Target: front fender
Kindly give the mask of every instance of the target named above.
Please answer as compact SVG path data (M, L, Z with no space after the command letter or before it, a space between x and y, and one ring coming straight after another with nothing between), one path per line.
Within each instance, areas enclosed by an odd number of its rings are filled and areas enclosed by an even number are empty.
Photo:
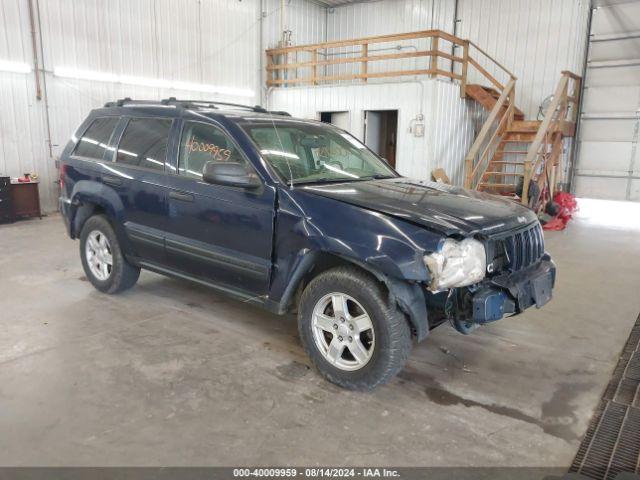
M302 281L313 269L319 258L334 257L359 266L372 274L386 285L393 298L409 317L419 339L424 338L429 331L424 293L420 285L429 281L429 274L423 260L424 254L436 249L441 236L416 225L372 211L324 197L314 196L300 192L281 190L276 221L274 248L274 260L275 266L269 295L271 300L278 303L281 311L286 310Z

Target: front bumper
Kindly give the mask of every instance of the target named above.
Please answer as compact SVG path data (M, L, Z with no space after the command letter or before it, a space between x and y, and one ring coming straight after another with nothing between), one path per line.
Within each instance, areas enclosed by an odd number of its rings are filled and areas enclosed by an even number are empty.
M539 262L530 267L514 273L501 274L486 280L472 293L470 298L472 313L470 321L477 324L482 324L501 319L506 314L517 314L534 305L539 308L551 301L556 275L556 268L554 263L546 253Z

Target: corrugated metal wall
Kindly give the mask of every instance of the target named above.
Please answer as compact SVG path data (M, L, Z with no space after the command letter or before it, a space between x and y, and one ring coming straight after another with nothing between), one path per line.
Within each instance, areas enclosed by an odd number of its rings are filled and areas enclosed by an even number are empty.
M450 0L386 0L377 2L359 3L328 9L327 22L327 36L329 40L343 40L362 37L432 29L453 30L454 2ZM375 45L369 48L369 54L379 53L408 52L418 50L428 50L431 46L431 39L416 39ZM368 72L428 68L429 58L423 58L390 60L385 62L373 62L368 65ZM327 68L326 75L345 75L359 72L360 64L345 64ZM344 55L350 52L360 52L360 47L348 47L330 52L333 57Z
M325 41L327 32L326 27L327 9L317 3L306 0L284 0L284 30L291 31L290 44L305 44ZM263 44L265 49L276 47L282 39L281 30L281 11L282 0L262 0L262 9L264 21L263 34Z
M41 192L44 210L56 209L56 196L54 158L88 110L112 99L127 96L142 98L160 98L170 96L209 97L246 103L259 102L264 84L264 48L277 45L280 38L281 0L169 0L109 1L40 0L41 35L53 156L49 156L45 103L35 99L34 74L0 73L0 171L17 176L29 170L41 174ZM471 38L514 71L519 78L518 103L529 115L535 115L542 99L552 91L561 69L581 70L588 0L458 0L459 36ZM291 42L297 44L435 28L453 32L455 0L387 0L347 5L329 10L310 0L285 0L284 28L291 31ZM457 88L444 82L425 81L425 100L421 107L428 110L426 139L402 138L410 135L401 118L399 144L419 145L397 156L402 171L425 179L433 166L446 165L453 178L458 178L477 109L455 97ZM355 134L361 129L362 110L379 108L382 104L408 111L394 104L400 90L387 86L370 97L366 88L354 85L352 90L331 89L321 108L313 105L317 96L313 89L279 89L270 100L273 108L290 108L294 101L310 106L305 113L341 109L340 105L353 107L352 122ZM227 86L255 91L253 98L215 95L56 77L51 72L60 66L108 73ZM32 63L27 0L3 0L0 9L0 59ZM341 94L361 99L359 106ZM426 152L427 161L418 160L419 152Z
M200 0L180 0L98 1L48 0L39 2L44 68L48 95L53 157L58 155L72 132L90 109L100 106L109 100L125 97L157 99L172 96L187 98L209 98L258 104L262 85L260 67L260 1ZM44 102L35 100L34 74L0 73L0 171L16 177L27 171L40 173L42 182L40 188L43 208L48 211L56 209L56 196L54 159L48 155ZM64 78L52 75L53 69L63 67L148 78L197 83L255 91L253 96L221 95ZM3 0L0 9L0 30L7 33L0 36L0 59L20 61L33 64L28 16L28 0Z
M44 206L50 205L56 169L48 155L48 146L46 141L45 110L44 103L35 99L35 78L33 74L0 72L0 173L15 176L28 172L37 172L40 176ZM0 36L0 59L32 64L27 2L15 0L3 0L0 14L0 29L4 34Z
M452 32L455 2L451 0L385 0L380 2L358 3L329 9L327 19L327 30L329 39L338 40L378 35L434 29L440 29Z
M581 75L584 59L584 50L586 42L589 7L589 0L459 0L457 36L473 41L517 76L516 103L525 113L528 118L536 118L539 106L543 100L554 92L562 70L569 70ZM480 65L487 66L487 62L483 59Z
M558 81L562 70L570 70L578 73L582 71L589 4L588 0L458 0L456 35L473 41L497 60L502 63L518 77L517 105L531 118L537 115L539 105L545 97L552 94ZM337 40L374 35L397 33L431 29L440 29L454 34L455 0L383 0L378 2L354 4L327 10L327 40ZM428 59L395 60L394 69L412 68L421 61L426 67ZM507 80L486 58L477 54L477 60L501 81ZM389 47L405 49L425 47L418 41L404 41ZM331 73L347 73L353 65L346 65ZM441 68L449 68L442 59L440 63Z

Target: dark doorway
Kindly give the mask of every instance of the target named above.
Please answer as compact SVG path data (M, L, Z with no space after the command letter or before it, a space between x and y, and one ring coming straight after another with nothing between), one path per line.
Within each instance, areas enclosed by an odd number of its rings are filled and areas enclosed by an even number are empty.
M397 131L398 115L398 110L382 110L378 111L365 111L365 144L372 150L380 156L386 159L391 166L395 168L396 162Z
M350 112L346 111L330 111L328 112L319 112L320 120L321 122L328 123L332 124L344 130L349 131L350 129Z

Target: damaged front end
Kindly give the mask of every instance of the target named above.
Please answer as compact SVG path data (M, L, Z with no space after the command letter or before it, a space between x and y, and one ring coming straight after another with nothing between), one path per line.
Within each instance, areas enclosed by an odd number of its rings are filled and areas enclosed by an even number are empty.
M430 310L436 309L442 312L439 324L448 319L459 332L467 334L481 325L501 319L508 315L518 314L534 305L539 309L551 299L556 275L555 265L545 250L541 226L537 222L522 229L483 239L467 239L455 243L455 247L442 248L425 258L425 263L433 276L426 294Z

